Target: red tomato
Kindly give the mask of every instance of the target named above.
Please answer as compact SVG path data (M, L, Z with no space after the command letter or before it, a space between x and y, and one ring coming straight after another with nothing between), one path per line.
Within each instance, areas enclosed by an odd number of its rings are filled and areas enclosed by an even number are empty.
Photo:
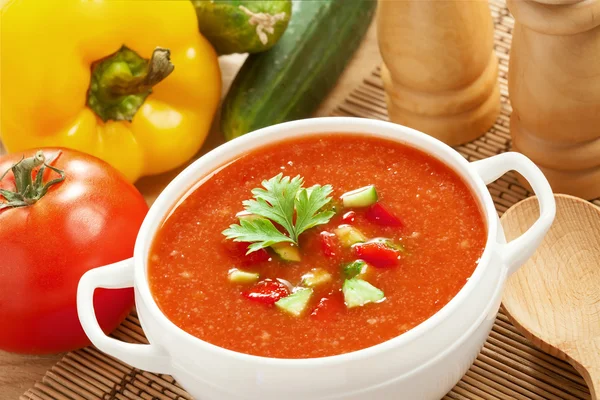
M369 207L366 212L365 215L368 220L379 225L386 226L403 227L402 221L388 210L380 203L378 202Z
M356 217L356 213L353 211L349 211L345 213L342 218L342 222L345 224L351 224L354 222Z
M331 321L343 311L346 309L344 302L342 293L339 291L329 293L327 297L322 297L319 303L310 314L312 318L322 321Z
M289 290L287 286L277 280L266 279L259 282L250 289L243 292L242 295L250 300L263 304L272 305L280 299L289 295Z
M29 206L0 209L0 322L0 349L24 353L56 353L84 347L90 343L80 325L76 309L76 291L80 277L88 270L131 257L137 233L148 209L143 197L121 174L106 163L89 155L69 150L46 149L43 153L52 166L64 171L65 179L49 188L45 195ZM97 290L94 297L96 314L102 328L107 332L114 330L127 315L133 304L133 289ZM0 157L0 176L23 157L22 153ZM13 173L9 172L0 182L0 188L14 192L16 188ZM60 176L47 168L44 174L44 183ZM0 207L8 200L0 194ZM23 156L32 157L35 151L28 151Z
M271 258L269 254L264 248L246 255L248 250L248 246L252 243L244 242L237 242L230 240L224 240L223 243L230 255L231 255L237 258L240 264L245 266L257 264L261 262L267 261Z
M352 247L357 257L376 267L383 268L395 266L399 264L399 258L400 254L399 251L392 249L382 242L368 242L355 245Z
M322 251L325 256L330 257L335 256L336 246L336 239L335 234L326 231L320 232L320 237L321 247Z

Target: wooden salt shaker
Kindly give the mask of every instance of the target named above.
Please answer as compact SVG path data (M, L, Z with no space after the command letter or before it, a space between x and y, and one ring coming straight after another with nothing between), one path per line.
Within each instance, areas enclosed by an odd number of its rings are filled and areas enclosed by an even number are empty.
M587 199L592 199L600 196L600 0L508 0L508 6L516 21L510 57L509 78L509 90L513 111L511 118L511 132L514 150L524 153L540 166L556 192L566 193Z
M487 0L464 1L456 0L380 0L378 14L378 38L383 60L382 75L386 92L390 121L414 128L431 135L451 145L456 145L470 141L485 133L497 118L500 108L499 86L497 82L498 64L493 48L493 25Z

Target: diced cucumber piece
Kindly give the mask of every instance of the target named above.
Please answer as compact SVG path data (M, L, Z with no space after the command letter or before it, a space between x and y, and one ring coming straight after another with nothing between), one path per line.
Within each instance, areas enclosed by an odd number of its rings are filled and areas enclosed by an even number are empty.
M236 217L240 219L241 220L245 220L249 221L259 219L264 217L248 212L249 211L241 211L236 214Z
M377 202L378 198L377 192L374 185L370 185L348 192L344 193L341 197L343 202L343 206L348 208L353 207L366 207L371 205Z
M342 225L335 229L334 232L342 245L346 247L350 247L355 244L365 242L367 239L359 230L349 225Z
M400 243L398 243L391 241L389 241L385 244L389 247L393 249L401 252L404 253L406 252L406 249L404 245Z
M383 244L387 247L394 250L404 253L406 252L405 246L403 244L395 242L393 240L386 238L375 238L368 241L371 242L381 243Z
M309 272L302 277L302 285L309 287L315 287L326 283L331 281L332 277L327 271L321 268L314 268Z
M357 260L347 264L342 268L347 279L350 279L356 277L360 277L366 274L368 268L368 264L362 260Z
M310 299L313 293L313 290L308 288L303 288L298 290L292 294L277 301L275 304L278 308L294 316L298 317L304 312L308 305Z
M273 250L282 260L287 261L291 261L296 262L301 261L300 253L298 247L288 242L281 242L283 243L278 243L271 246Z
M366 305L365 304L377 302L385 299L384 292L362 279L354 278L345 281L342 289L344 296L344 300L347 307L350 308Z
M228 278L230 282L235 283L244 284L257 282L259 278L259 274L250 272L243 271L236 268L232 268L228 274Z

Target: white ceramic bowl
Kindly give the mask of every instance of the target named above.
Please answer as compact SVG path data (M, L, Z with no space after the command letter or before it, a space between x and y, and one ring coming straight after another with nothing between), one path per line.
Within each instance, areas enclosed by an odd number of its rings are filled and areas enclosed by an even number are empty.
M232 141L210 152L192 164L173 180L153 204L140 230L132 259L89 271L80 280L77 299L79 316L85 332L99 349L140 369L173 375L181 385L195 397L202 400L258 399L262 400L387 399L440 399L462 377L474 360L488 335L500 304L502 290L507 277L530 257L551 225L555 212L554 198L548 182L540 171L531 161L521 154L509 153L470 163L450 147L427 135L399 125L374 120L353 118L318 118L285 123L259 130ZM216 169L239 156L262 146L290 138L304 137L325 132L345 135L366 134L407 144L427 152L453 168L467 183L479 202L488 228L487 243L479 264L469 281L449 303L433 316L413 329L391 340L363 350L331 357L311 359L276 359L253 356L224 349L201 340L187 333L169 321L156 304L149 289L147 277L147 259L152 240L164 220L180 201ZM485 185L511 170L517 170L529 181L541 204L541 216L523 236L507 244L491 197ZM92 303L94 288L122 288L135 287L136 306L142 326L149 340L149 345L123 343L105 335L97 324Z

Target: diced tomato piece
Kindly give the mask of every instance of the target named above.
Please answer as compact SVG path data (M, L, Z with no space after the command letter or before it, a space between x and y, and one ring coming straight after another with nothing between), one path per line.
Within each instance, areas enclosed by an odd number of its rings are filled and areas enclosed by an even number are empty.
M278 301L280 299L289 295L290 292L287 286L277 280L266 279L259 282L250 289L242 292L242 295L248 299L262 304L271 305Z
M325 256L330 257L335 256L336 248L336 235L330 232L326 231L322 231L320 234L321 247L323 252Z
M256 251L249 254L245 254L243 255L245 263L245 265L258 264L256 263L264 262L269 260L271 256L269 254L265 248ZM246 243L247 246L250 243Z
M355 245L353 248L355 255L359 258L376 267L380 268L393 267L399 265L399 260L400 252L391 248L382 242L368 242Z
M350 224L354 222L355 221L356 213L353 211L349 211L345 213L342 218L342 222L345 224Z
M310 314L311 318L322 321L329 321L335 318L341 312L345 309L345 306L342 293L340 291L336 291L328 294L328 296L321 298L318 304Z
M402 221L388 210L379 202L377 202L368 208L365 214L366 217L369 221L379 225L386 226L403 227L404 225Z
M231 240L226 240L225 245L229 254L238 259L241 264L246 266L261 263L269 260L270 256L266 249L261 249L257 251L247 254L248 246L252 243L244 242L235 242Z

